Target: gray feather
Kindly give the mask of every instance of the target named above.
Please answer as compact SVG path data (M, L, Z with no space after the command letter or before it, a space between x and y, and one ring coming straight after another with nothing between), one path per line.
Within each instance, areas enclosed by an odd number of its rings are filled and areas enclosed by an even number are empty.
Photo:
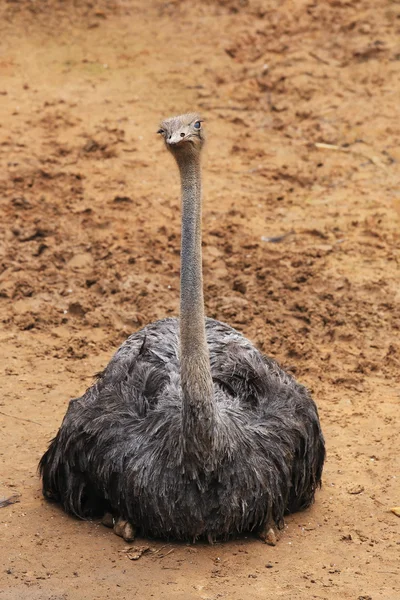
M216 410L216 419L211 457L205 465L185 450L187 443L182 434L179 347L179 323L177 319L165 319L156 322L131 335L116 353L106 368L81 398L72 400L58 433L40 462L44 496L61 503L65 510L81 518L89 518L110 511L134 523L144 535L189 540L205 537L209 539L223 539L270 524L281 526L285 513L305 508L312 503L316 489L320 484L325 450L316 407L308 392L272 360L264 356L242 335L227 325L211 319L205 319Z

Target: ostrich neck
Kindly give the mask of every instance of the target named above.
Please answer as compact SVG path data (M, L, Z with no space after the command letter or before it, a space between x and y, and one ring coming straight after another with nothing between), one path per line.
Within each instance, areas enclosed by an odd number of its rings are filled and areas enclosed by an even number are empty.
M180 291L180 346L181 382L183 398L182 413L183 434L186 446L205 458L212 448L214 417L214 396L210 365L210 360L206 337L203 292L201 235L201 184L200 157L196 154L186 154L177 158L181 176L182 204L181 272Z

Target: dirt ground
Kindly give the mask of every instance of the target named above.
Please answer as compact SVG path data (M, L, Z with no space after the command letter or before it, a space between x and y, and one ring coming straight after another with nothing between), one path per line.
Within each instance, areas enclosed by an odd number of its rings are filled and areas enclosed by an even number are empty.
M20 494L19 502L0 509L0 600L123 600L127 599L226 600L314 599L395 600L400 598L400 519L389 510L400 503L399 469L400 325L399 251L400 190L400 4L398 0L203 0L141 1L3 0L0 5L0 308L1 314L0 497ZM204 240L205 297L207 314L235 326L309 386L319 407L328 453L322 487L311 510L288 517L284 534L276 547L265 546L251 537L224 544L194 546L139 539L136 544L151 547L138 561L129 560L125 543L102 525L77 521L43 500L35 467L60 423L70 398L81 394L126 336L147 322L177 313L179 282L179 185L177 171L155 133L161 118L189 110L202 111L209 137L205 161Z

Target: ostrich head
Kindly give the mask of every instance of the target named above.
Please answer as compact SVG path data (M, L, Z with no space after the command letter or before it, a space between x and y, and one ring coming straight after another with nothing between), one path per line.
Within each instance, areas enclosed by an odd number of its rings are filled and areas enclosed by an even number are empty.
M166 146L176 158L183 153L198 154L203 146L205 139L202 127L202 118L196 113L190 113L168 118L161 123L158 133L163 136Z

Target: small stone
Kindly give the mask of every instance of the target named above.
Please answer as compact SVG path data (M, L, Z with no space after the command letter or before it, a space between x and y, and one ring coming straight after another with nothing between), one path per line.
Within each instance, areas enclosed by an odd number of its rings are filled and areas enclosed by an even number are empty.
M347 492L352 495L356 495L361 493L363 492L365 488L362 485L358 484L359 485L349 486L351 487L347 488Z

